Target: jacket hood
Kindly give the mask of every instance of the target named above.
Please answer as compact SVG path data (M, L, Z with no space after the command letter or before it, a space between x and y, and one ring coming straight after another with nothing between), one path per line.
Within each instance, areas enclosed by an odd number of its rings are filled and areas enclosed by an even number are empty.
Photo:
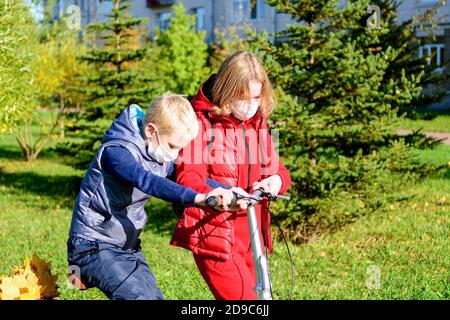
M102 143L111 142L109 141L124 142L134 144L140 151L140 152L145 159L153 161L147 154L145 141L143 137L142 127L144 119L144 112L138 105L132 104L127 108L117 117L109 128L105 133L102 139Z
M207 81L202 84L198 91L197 95L192 99L191 103L195 112L205 112L210 111L210 109L215 105L211 102L212 100L212 89L216 76L214 73L213 75L211 75Z
M195 112L201 112L208 113L209 116L217 120L227 120L231 122L237 124L242 122L231 115L224 115L224 116L213 114L211 110L214 105L211 101L212 101L212 89L214 82L216 78L216 74L214 74L209 77L207 81L202 84L197 93L191 101L191 104ZM256 115L249 119L244 121L244 123L260 123L262 118L266 118L263 116L261 116L259 112Z

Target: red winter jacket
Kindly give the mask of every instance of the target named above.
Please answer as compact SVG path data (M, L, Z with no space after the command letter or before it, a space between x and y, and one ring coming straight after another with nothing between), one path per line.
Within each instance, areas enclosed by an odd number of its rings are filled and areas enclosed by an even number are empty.
M198 136L187 147L182 150L176 167L177 177L177 182L205 194L213 189L206 184L207 177L232 186L238 186L251 193L252 184L269 176L277 174L281 177L282 183L281 194L285 192L291 183L291 179L289 173L280 160L274 148L266 122L266 118L258 113L252 118L243 122L231 116L219 116L209 112L213 105L210 101L210 91L214 77L212 76L200 89L191 102L196 113L200 128ZM197 254L221 260L230 259L233 246L238 241L242 243L242 251L247 250L250 242L246 210L234 212L220 212L210 209L202 209L195 207L185 208L178 221L170 245L180 246L192 251ZM271 250L270 223L270 218L265 206L259 204L256 209L261 241L267 236L269 250Z

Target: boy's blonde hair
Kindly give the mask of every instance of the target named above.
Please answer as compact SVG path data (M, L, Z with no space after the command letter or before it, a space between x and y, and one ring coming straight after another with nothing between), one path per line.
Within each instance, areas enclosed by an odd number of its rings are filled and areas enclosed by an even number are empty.
M191 139L195 138L198 134L199 128L198 122L194 111L189 101L183 95L166 92L166 93L154 99L151 105L145 114L144 121L144 128L151 122L157 126L160 134L170 134L174 132L177 132Z
M219 70L212 89L212 99L215 106L212 110L215 114L227 115L231 113L231 102L238 100L245 100L250 97L249 86L250 81L255 80L262 83L261 95L260 112L266 115L270 114L274 108L275 104L275 99L270 81L264 68L255 55L249 52L239 51L230 56L224 61Z

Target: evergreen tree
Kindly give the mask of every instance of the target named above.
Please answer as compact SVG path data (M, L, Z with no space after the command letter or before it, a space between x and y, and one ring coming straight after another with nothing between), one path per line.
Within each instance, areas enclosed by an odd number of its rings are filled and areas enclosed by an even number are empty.
M372 2L367 0L347 1L345 6L339 8L339 0L269 0L268 3L280 11L285 12L299 23L288 26L286 30L276 35L276 42L271 42L267 34L253 34L252 43L255 51L262 57L278 94L279 106L272 118L273 124L279 131L281 153L285 158L293 178L292 201L274 218L281 220L283 226L291 229L294 240L301 241L317 232L323 232L335 228L375 209L388 201L394 185L403 180L391 177L390 172L414 167L414 160L411 156L410 149L403 140L395 136L394 131L399 106L408 105L420 91L420 83L423 71L419 69L408 74L403 69L398 72L391 72L398 58L405 50L404 46L379 46L381 40L390 36L389 21L381 19L379 28L368 27L366 23L370 16L366 10ZM384 17L392 15L392 7L389 12L384 11Z
M381 18L389 31L380 35L377 41L371 41L367 43L367 48L373 52L380 50L385 51L389 46L402 52L392 62L386 72L385 81L395 80L401 78L402 70L407 74L418 74L422 71L424 71L423 75L420 79L419 84L420 88L425 88L429 85L433 85L435 89L427 91L422 91L419 95L414 95L411 103L395 105L399 110L399 115L403 114L406 110L408 116L413 116L416 109L440 100L445 93L444 82L445 84L445 75L434 72L435 66L428 65L426 55L421 58L418 55L419 47L424 44L425 39L416 37L418 29L428 29L431 38L433 36L434 30L428 27L436 22L434 17L438 9L443 4L437 4L428 8L422 12L416 12L414 16L407 20L400 23L397 18L400 9L401 2L394 0L375 0L370 2L371 5L376 5L380 10ZM360 36L365 31L361 28L357 28L352 31L352 37ZM360 26L365 24L367 17L363 17L359 22Z
M173 8L173 15L170 21L170 25L167 29L159 31L156 36L156 42L158 53L153 65L161 77L162 84L166 91L171 91L192 96L196 94L199 87L209 76L210 70L207 66L208 54L208 47L204 40L206 33L195 29L195 17L185 13L185 7L181 5L175 5Z
M92 66L95 71L81 77L81 91L86 97L86 102L83 107L83 112L73 115L77 122L73 128L78 134L78 138L82 139L82 143L70 143L63 149L67 151L72 150L78 160L78 164L83 166L89 163L100 144L104 132L116 116L133 102L145 107L149 105L153 97L155 90L154 84L155 80L140 64L145 57L148 49L139 45L139 34L147 19L133 17L130 13L130 0L113 0L113 5L111 13L107 14L107 21L90 24L89 29L92 39L88 51L79 58Z
M226 58L231 55L237 51L252 51L254 46L239 35L238 31L243 28L245 33L250 33L251 27L245 24L237 27L234 25L224 29L215 29L214 41L209 47L210 54L208 63L213 73L217 73L221 65Z

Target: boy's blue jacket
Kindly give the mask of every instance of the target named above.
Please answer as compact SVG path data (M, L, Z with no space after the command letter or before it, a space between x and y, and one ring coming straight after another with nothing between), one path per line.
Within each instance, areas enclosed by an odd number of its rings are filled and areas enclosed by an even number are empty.
M143 207L151 196L115 175L110 173L102 167L102 155L106 147L118 147L125 148L124 153L130 156L127 151L133 156L132 161L136 160L145 170L150 172L159 177L165 177L170 174L173 169L173 163L160 164L148 156L144 140L140 132L144 114L140 107L136 105L131 105L120 114L106 132L102 140L102 144L92 162L81 184L73 211L73 215L69 235L83 238L89 240L98 240L113 244L126 249L135 247L139 236L147 220L147 215ZM187 202L192 202L197 193L187 188L183 188L184 195L182 199L191 199ZM162 188L166 181L172 183L166 179L158 185ZM173 183L172 187L182 187ZM124 168L128 163L123 163Z

